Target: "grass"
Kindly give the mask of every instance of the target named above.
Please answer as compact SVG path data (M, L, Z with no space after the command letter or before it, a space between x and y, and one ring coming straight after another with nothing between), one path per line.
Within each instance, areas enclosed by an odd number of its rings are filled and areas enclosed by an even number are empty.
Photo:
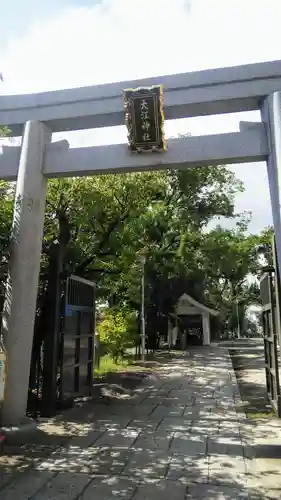
M256 366L254 362L258 355L258 352L251 351L252 357L247 357L239 348L233 349L229 348L229 351L239 388L242 401L242 407L236 410L244 412L249 420L254 420L267 419L269 420L277 416L276 415L268 400L265 385L261 385L258 381L249 382L244 376L244 372Z
M273 410L268 410L270 411L258 412L247 412L247 418L252 419L250 420L262 419L266 418L271 419L277 416Z
M120 358L117 363L111 356L107 354L101 357L100 364L99 368L95 368L94 373L94 377L103 377L110 373L115 373L129 371L133 371L135 372L140 370L149 372L155 370L155 366L154 368L150 366L150 362L153 358L149 356L146 356L146 360L143 364L140 360L136 360L133 355L127 355L123 358Z
M120 359L117 364L110 355L106 355L100 358L100 364L99 368L95 368L94 375L100 377L105 375L109 373L120 372L126 371L133 367L130 359L128 358Z

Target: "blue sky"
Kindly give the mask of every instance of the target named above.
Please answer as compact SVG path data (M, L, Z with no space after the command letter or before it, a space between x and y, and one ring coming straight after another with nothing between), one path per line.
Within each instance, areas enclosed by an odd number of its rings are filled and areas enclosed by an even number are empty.
M0 69L4 76L4 83L0 87L1 94L17 94L81 86L137 78L272 60L281 59L280 26L280 0L257 0L253 2L242 0L105 0L101 1L75 0L0 0L0 31L1 35L0 56ZM232 166L238 177L245 182L246 192L236 198L237 211L248 210L253 211L252 231L257 231L271 222L266 172L263 164ZM239 130L239 119L259 120L259 113L233 115L166 122L166 132L168 136L188 132L197 135ZM124 142L126 138L124 126L114 129L61 134L58 138L67 138L72 146Z

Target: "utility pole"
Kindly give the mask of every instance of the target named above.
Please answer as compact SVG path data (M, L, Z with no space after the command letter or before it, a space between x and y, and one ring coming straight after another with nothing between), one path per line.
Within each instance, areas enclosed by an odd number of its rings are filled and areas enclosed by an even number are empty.
M239 309L239 301L240 300L236 299L236 305L237 321L237 339L240 340L241 336L240 326Z
M145 268L146 258L143 254L140 258L140 261L142 265L141 287L141 347L142 361L145 361Z

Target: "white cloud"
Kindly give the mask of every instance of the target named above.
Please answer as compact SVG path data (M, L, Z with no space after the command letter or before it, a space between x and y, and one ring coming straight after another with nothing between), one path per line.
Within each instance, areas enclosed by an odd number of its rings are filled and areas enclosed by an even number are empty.
M6 82L1 88L2 93L23 93L96 84L144 77L277 59L281 59L280 30L280 0L256 0L252 2L240 0L149 0L104 0L103 4L92 7L71 8L59 13L56 18L31 25L25 35L12 41L5 52L0 54L1 66ZM239 116L231 115L222 117L210 117L202 119L182 120L175 124L168 123L166 128L169 135L189 131L193 134L212 133L238 129ZM257 184L261 187L261 197L268 206L268 193L264 183L264 167L245 166L249 174L246 180L247 194L237 200L241 208L247 203L247 208L254 206ZM73 145L118 142L123 142L125 135L124 128L70 134L68 137ZM258 114L252 114L253 119L258 119ZM252 183L253 173L256 185ZM240 167L234 167L238 173Z
M9 91L26 92L108 82L123 79L138 78L152 74L162 73L166 65L168 72L180 71L185 65L177 53L182 51L187 26L190 22L182 0L148 0L129 2L125 0L112 0L91 8L70 8L54 20L32 26L24 39L14 42L9 48L3 70L8 83ZM166 36L170 24L170 35Z
M12 42L2 57L2 64L6 82L6 91L20 93L46 90L83 85L88 85L148 76L233 65L279 58L281 54L279 39L279 0L255 0L255 4L239 0L191 0L191 9L187 9L187 1L181 0L104 0L103 4L92 7L72 8L59 13L57 18L31 25L25 36Z

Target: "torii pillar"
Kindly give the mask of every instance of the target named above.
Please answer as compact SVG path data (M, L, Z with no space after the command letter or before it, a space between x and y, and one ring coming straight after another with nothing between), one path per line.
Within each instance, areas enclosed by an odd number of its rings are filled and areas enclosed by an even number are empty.
M281 222L280 199L281 160L281 92L275 92L266 98L261 109L261 115L266 131L269 149L269 154L267 162L267 171L273 222L276 241L277 259L279 268L281 271Z
M16 426L24 421L26 414L33 335L35 319L41 256L47 182L42 173L45 147L51 140L52 133L45 125L37 121L28 121L25 126L23 135L17 182L11 238L11 251L2 322L2 328L7 357L7 369L2 418L2 424Z

